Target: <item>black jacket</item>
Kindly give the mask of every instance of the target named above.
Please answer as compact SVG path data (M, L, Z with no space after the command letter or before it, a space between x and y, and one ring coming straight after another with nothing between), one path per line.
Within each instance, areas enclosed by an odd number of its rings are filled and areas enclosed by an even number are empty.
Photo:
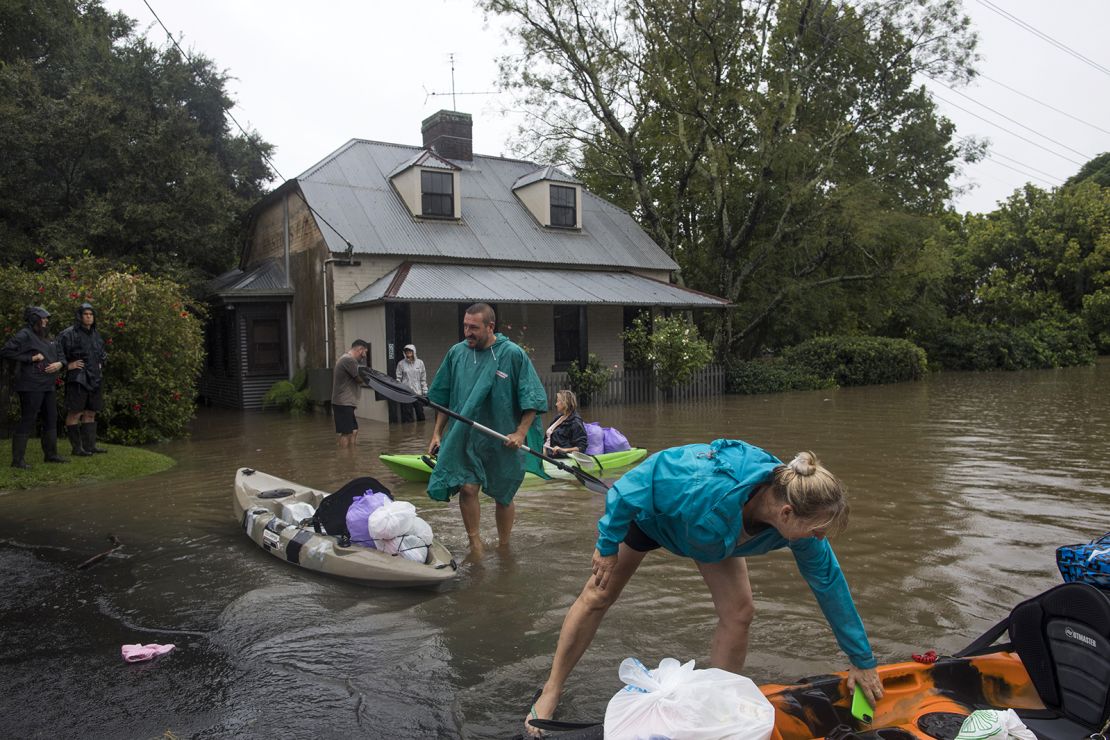
M578 413L574 412L571 416L552 431L550 442L550 447L577 447L580 452L585 452L588 444L587 435L583 421Z
M8 339L0 351L0 355L16 362L17 367L13 389L18 392L38 392L52 390L60 373L49 374L45 370L46 366L58 361L62 361L61 353L53 341L36 334L31 327L35 326L41 318L49 318L49 313L40 307L30 307L23 313L28 326L21 329ZM41 352L43 359L38 361L32 361L31 357Z
M77 308L74 324L63 330L56 339L59 348L67 365L77 360L83 360L85 364L84 368L67 371L67 382L76 383L89 390L96 390L101 385L103 368L106 358L105 344L96 328L95 311L90 304L84 303ZM81 314L86 309L94 312L94 321L91 327L86 330L81 319Z

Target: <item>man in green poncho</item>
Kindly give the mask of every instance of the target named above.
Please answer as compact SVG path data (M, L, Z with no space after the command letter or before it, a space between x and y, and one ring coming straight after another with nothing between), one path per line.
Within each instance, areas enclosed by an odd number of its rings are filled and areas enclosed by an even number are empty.
M540 460L519 450L522 444L538 450L543 443L539 414L547 410L547 396L527 353L502 334L495 333L496 315L490 306L481 302L466 309L463 326L465 340L451 347L437 371L427 395L430 400L509 437L503 442L438 413L428 454L439 454L428 485L428 496L445 503L457 492L463 521L473 554L481 554L479 488L496 501L496 521L500 546L508 545L515 514L513 500L527 468L543 474Z

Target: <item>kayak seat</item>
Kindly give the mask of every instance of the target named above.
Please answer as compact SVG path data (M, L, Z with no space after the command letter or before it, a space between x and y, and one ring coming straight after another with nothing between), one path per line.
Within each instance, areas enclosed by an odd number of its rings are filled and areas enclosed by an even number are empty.
M323 533L340 538L340 544L350 544L350 535L346 522L346 514L353 500L371 490L385 493L392 501L393 497L389 489L376 479L371 477L360 477L350 481L335 492L324 497L311 520L312 525L317 533Z
M1110 597L1104 592L1086 583L1065 583L1017 605L1011 613L1008 628L1012 649L1018 654L1041 700L1054 716L1042 711L1018 712L1027 726L1042 740L1074 740L1100 730L1110 714Z

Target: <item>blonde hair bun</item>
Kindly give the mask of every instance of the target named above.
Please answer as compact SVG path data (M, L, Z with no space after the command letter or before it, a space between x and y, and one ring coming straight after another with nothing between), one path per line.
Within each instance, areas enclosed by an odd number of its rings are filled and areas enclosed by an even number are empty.
M819 464L815 454L809 451L802 451L797 453L787 466L798 476L809 477L815 473Z

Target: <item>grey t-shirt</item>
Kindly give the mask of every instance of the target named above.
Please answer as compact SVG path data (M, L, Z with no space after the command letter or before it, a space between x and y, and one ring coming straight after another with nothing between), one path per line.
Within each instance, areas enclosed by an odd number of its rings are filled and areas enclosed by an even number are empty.
M357 406L358 402L360 385L359 378L359 362L353 357L345 353L338 361L334 369L333 389L331 401L332 405L347 406Z

